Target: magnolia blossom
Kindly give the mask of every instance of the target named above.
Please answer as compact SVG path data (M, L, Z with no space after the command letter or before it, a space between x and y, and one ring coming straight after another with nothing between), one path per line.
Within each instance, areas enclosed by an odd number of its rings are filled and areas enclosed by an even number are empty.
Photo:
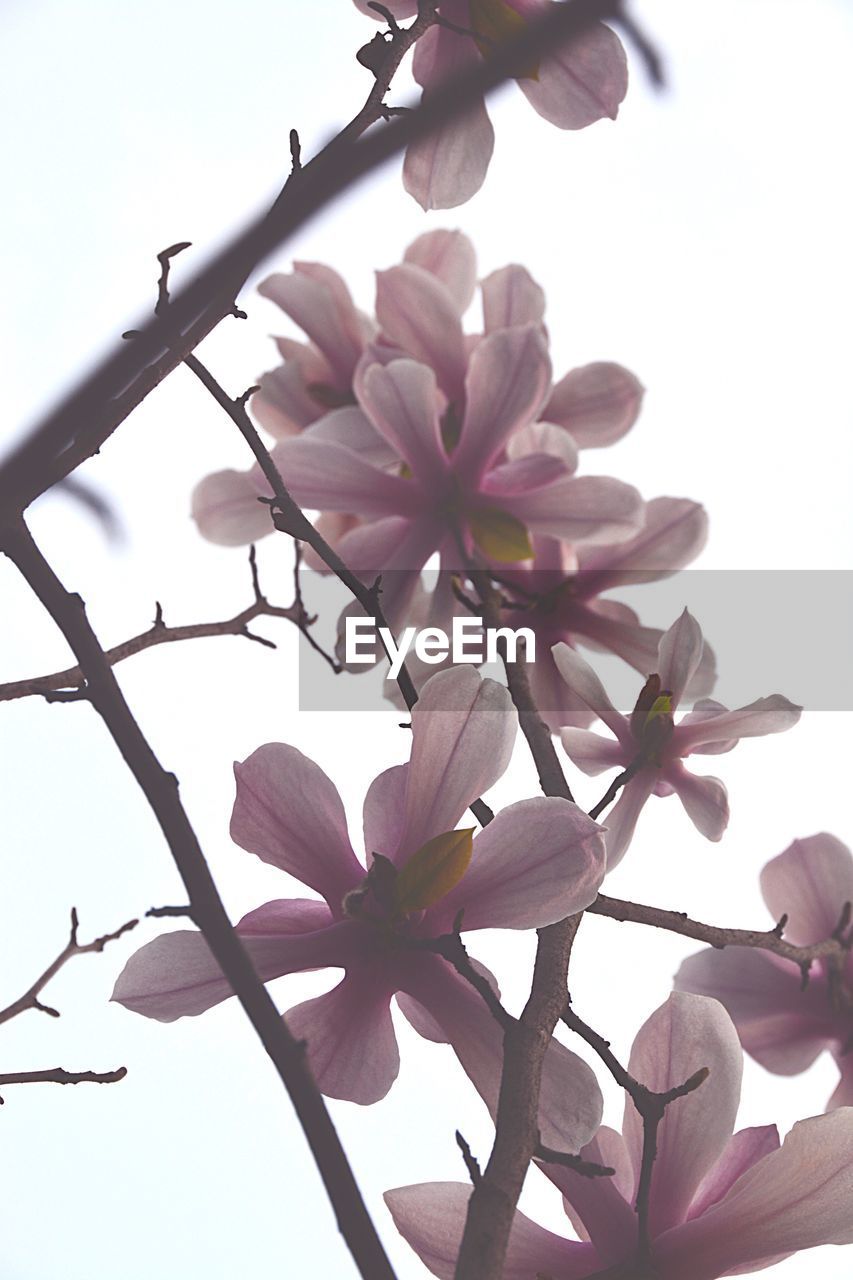
M828 1104L830 1108L853 1105L853 1064L850 1053L853 1036L853 1019L849 1005L834 997L830 974L825 961L814 962L805 988L798 966L767 952L735 947L701 952L684 961L675 980L678 989L712 995L725 1005L735 1023L744 1049L769 1071L787 1076L806 1070L825 1048L831 1051L841 1071L840 1081ZM829 939L838 927L845 904L853 902L853 857L848 847L827 833L795 841L762 869L761 882L763 897L776 922L787 915L784 937L796 945L809 945ZM853 986L853 961L848 957L842 976Z
M569 687L613 732L615 741L583 729L565 728L561 734L563 746L576 765L592 777L612 767L630 771L630 777L606 819L608 867L612 868L623 857L631 840L639 813L650 796L677 793L687 813L699 831L710 840L720 840L730 817L725 786L718 778L692 775L681 761L691 754L719 754L728 751L742 738L779 732L794 726L802 710L777 693L731 712L711 699L700 699L676 726L673 716L702 660L704 641L699 625L686 610L660 640L656 673L650 675L629 718L616 710L594 670L568 645L562 642L552 649L556 666Z
M573 548L552 538L534 539L534 559L517 568L505 569L500 573L505 595L517 601L518 609L505 608L501 622L510 628L530 627L536 635L536 660L530 668L531 686L539 713L556 733L563 726L589 727L595 714L563 679L550 650L561 641L575 647L579 642L593 649L615 653L643 675L655 666L662 630L641 625L636 613L620 601L601 598L604 593L622 585L661 580L691 561L701 551L707 536L707 516L702 505L686 499L660 497L647 503L643 527L634 537L614 545ZM693 698L710 694L714 678L713 654L707 646L686 693ZM538 438L557 429L540 423L529 434ZM560 429L558 436L565 441L566 433Z
M339 794L323 771L293 747L268 743L236 767L237 793L231 824L232 838L242 847L303 881L323 898L272 901L247 915L236 927L261 979L328 967L346 970L343 980L332 991L289 1010L286 1025L307 1044L308 1061L322 1092L365 1105L385 1096L398 1073L399 1057L390 1008L392 996L418 1031L428 1039L449 1043L489 1108L496 1107L502 1062L502 1033L483 1000L443 957L417 944L448 934L461 914L461 929L541 927L585 908L595 897L604 872L603 832L580 809L565 800L541 797L507 806L471 841L471 831L454 831L469 804L496 782L508 765L517 723L507 690L467 668L458 668L430 680L413 712L411 759L377 776L364 803L364 841L370 869L355 856ZM178 930L161 936L135 953L119 978L112 998L135 1012L163 1021L200 1013L233 994L199 932ZM541 1121L545 1141L576 1150L592 1136L600 1120L601 1095L591 1070L555 1041L547 1057Z
M627 89L627 64L624 49L612 29L599 22L536 64L518 69L517 83L538 114L561 129L581 129L605 117L614 119ZM548 0L440 0L439 15L471 35L434 25L416 44L413 67L415 78L424 90L424 98L441 91L444 81L473 67L498 42L511 38L549 7ZM425 209L448 208L464 203L482 186L494 147L494 132L482 99L473 109L407 149L403 173L405 187ZM415 0L394 0L387 6L397 18L407 18L417 11ZM354 0L358 8L376 19L379 15L362 0Z
M740 1095L742 1057L735 1030L721 1005L703 997L677 993L645 1023L634 1044L628 1068L636 1078L658 1092L680 1085L704 1067L710 1074L696 1091L670 1104L660 1126L648 1207L653 1273L660 1280L707 1280L768 1267L800 1249L853 1242L853 1108L801 1121L793 1127L781 1148L774 1124L733 1132ZM566 1213L582 1240L563 1239L516 1212L502 1280L577 1280L604 1272L627 1276L637 1249L637 1217L634 1209L640 1170L643 1136L641 1119L628 1099L622 1135L603 1126L582 1155L615 1168L615 1178L588 1179L562 1166L541 1166L563 1194ZM452 1280L471 1188L458 1183L434 1183L395 1189L385 1197L397 1227L435 1277Z
M456 418L464 414L465 380L470 356L485 335L528 324L538 326L544 339L545 293L524 268L512 264L494 272L481 282L484 334L465 334L461 319L472 300L476 278L476 257L472 243L459 231L437 230L418 237L406 250L403 263L377 274L375 321L358 311L342 278L321 264L295 263L293 273L277 273L260 285L260 293L276 302L309 339L306 343L283 337L276 340L285 363L263 376L250 406L263 427L279 440L294 436L316 423L319 437L330 435L383 470L399 471L402 460L357 405L357 387L370 365L409 356L432 368ZM599 447L622 437L636 419L642 398L642 386L630 371L613 362L596 362L569 371L549 392L541 413L564 430L550 429L560 443L537 451L557 453L571 472L577 468L577 447ZM260 467L248 471L222 470L202 479L192 495L192 514L204 538L223 545L240 546L259 539L273 530L268 508L258 499L272 495ZM317 526L332 546L361 522L353 513L335 510L322 513Z

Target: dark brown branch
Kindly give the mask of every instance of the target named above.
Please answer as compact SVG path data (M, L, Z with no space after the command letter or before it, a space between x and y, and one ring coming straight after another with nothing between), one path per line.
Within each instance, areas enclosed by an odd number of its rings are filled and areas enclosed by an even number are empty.
M562 1021L590 1045L610 1072L617 1084L629 1094L643 1124L643 1146L635 1206L638 1222L637 1261L641 1275L646 1273L652 1260L649 1218L651 1184L657 1152L657 1138L660 1126L668 1106L698 1089L709 1076L709 1069L703 1066L682 1084L664 1092L655 1092L634 1078L621 1064L612 1051L608 1042L578 1017L568 1005L562 1016Z
M514 70L582 32L594 21L609 18L619 21L623 12L619 0L576 0L551 7L542 18L527 25L517 38L505 43L475 69L449 81L442 92L363 139L359 136L382 116L384 97L406 50L435 22L435 4L422 0L417 20L388 43L387 59L360 113L321 153L289 178L269 212L251 223L191 283L171 299L167 324L159 317L139 328L136 340L105 359L86 381L33 429L0 469L0 523L4 522L94 453L125 418L233 309L235 297L253 270L276 248L342 192L411 143L425 137L471 107L484 94L512 76Z
M61 1068L0 1074L0 1088L10 1085L41 1083L50 1083L62 1085L74 1085L82 1083L109 1084L121 1081L127 1074L127 1069L123 1067L112 1071L104 1072L85 1071L79 1072L71 1072ZM4 1100L0 1095L0 1106Z
M596 821L604 811L615 799L619 792L631 779L639 766L639 763L630 765L613 780L602 798L589 812L588 816Z
M0 1012L0 1025L30 1009L34 1009L54 1017L59 1017L59 1011L42 1003L38 997L46 986L70 960L84 954L101 953L109 943L116 940L136 927L138 920L134 919L127 922L114 932L103 935L86 944L80 944L78 937L79 922L76 908L72 908L70 934L67 944L53 961L22 996Z
M163 769L133 716L89 621L81 598L66 591L39 550L22 520L0 533L0 548L10 557L67 640L84 674L91 703L103 720L156 817L186 888L193 916L227 980L249 1018L292 1101L334 1209L340 1229L364 1280L394 1280L394 1273L375 1230L330 1117L305 1060L304 1046L292 1037L232 927L195 834L181 802L176 777Z
M768 951L797 965L801 972L804 988L807 984L812 965L821 959L843 967L853 943L849 930L850 914L846 904L842 909L839 925L830 938L808 946L798 946L785 940L783 934L788 917L784 917L772 929L764 931L717 927L692 920L684 913L613 898L600 894L587 911L623 922L636 923L661 929L705 943L717 949L738 946Z

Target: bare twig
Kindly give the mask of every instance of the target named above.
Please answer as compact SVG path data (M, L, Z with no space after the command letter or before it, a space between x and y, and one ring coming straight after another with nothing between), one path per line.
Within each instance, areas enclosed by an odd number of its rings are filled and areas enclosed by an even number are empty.
M455 1141L462 1155L463 1160L470 1179L473 1186L479 1185L482 1176L480 1166L478 1160L473 1155L470 1147L461 1132L457 1130L455 1133Z
M588 816L596 821L604 811L615 799L619 792L633 777L641 763L639 760L636 764L631 764L613 780L602 798L589 812Z
M82 1083L109 1084L121 1081L127 1074L126 1068L122 1067L115 1070L106 1072L83 1071L79 1072L71 1072L61 1068L0 1074L0 1088L10 1085L41 1083L52 1083L62 1085L74 1085ZM0 1106L4 1100L0 1095Z
M79 921L76 908L72 908L69 941L53 961L21 997L0 1012L0 1025L30 1009L34 1009L54 1017L59 1017L59 1011L41 1002L39 996L46 986L70 960L84 954L99 953L111 942L116 940L136 927L138 920L134 919L127 922L114 932L102 935L89 943L81 944L78 938Z
M181 800L175 776L163 769L133 716L88 619L81 598L66 591L21 521L0 531L0 548L10 557L64 635L81 667L93 707L98 711L157 818L189 896L193 916L222 971L249 1018L292 1101L313 1154L348 1247L364 1280L394 1280L394 1273L371 1220L322 1097L307 1066L303 1046L291 1036L231 924Z

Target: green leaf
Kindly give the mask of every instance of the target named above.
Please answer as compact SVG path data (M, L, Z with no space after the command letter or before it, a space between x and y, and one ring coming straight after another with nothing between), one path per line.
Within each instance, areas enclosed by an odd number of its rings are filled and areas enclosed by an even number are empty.
M402 915L429 907L440 900L461 881L471 860L474 828L446 832L433 838L414 853L398 874L395 887L397 913Z
M473 30L480 39L476 39L477 47L485 59L494 51L495 46L517 37L527 24L524 18L504 0L469 0L470 23ZM523 67L519 67L515 73L515 78L539 79L539 63L535 62Z
M490 559L506 562L516 562L532 558L534 554L527 529L523 523L508 513L497 509L482 509L471 514L468 521L471 532L477 547Z

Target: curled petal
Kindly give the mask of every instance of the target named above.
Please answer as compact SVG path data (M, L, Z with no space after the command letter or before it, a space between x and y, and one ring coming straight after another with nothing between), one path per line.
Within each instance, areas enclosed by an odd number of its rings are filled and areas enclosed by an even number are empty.
M599 447L612 444L626 434L638 417L643 395L643 387L636 377L621 365L605 362L596 362L570 371L555 385L542 417L568 429L580 448Z
M337 913L344 895L363 878L365 871L353 852L349 840L345 813L338 792L323 770L294 747L283 744L268 744L257 749L245 762L234 764L237 792L231 822L231 836L239 846L294 876L324 896Z
M650 1201L650 1229L653 1238L684 1220L699 1186L724 1152L732 1136L740 1097L742 1054L736 1031L725 1009L716 1000L677 991L645 1023L634 1042L627 1070L649 1088L661 1093L681 1085L704 1067L710 1073L698 1089L668 1105L658 1133L658 1151L653 1173ZM639 1176L643 1142L643 1122L628 1099L623 1130L637 1180Z
M328 1096L366 1105L376 1102L386 1095L399 1071L399 1052L390 1012L393 983L384 967L356 962L349 967L343 981L330 992L296 1006L284 1016L292 1035L305 1042L308 1062L319 1090Z
M627 90L628 78L627 60L623 46L614 32L604 24L598 22L588 30L560 47L556 53L544 59L540 65L538 79L525 78L518 81L520 87L538 114L559 128L577 130L606 117L614 120Z
M492 273L481 282L485 332L489 333L500 329L530 324L541 325L544 319L545 307L545 297L543 289L534 280L525 268L517 265L509 265Z
M604 832L574 804L559 798L540 797L515 803L501 810L475 838L472 862L464 877L435 909L450 926L458 910L464 909L462 928L539 928L585 909L595 898L603 878L605 866Z
M848 847L827 832L808 838L795 840L786 850L768 863L761 872L761 887L765 902L776 920L787 914L785 937L799 945L810 945L830 938L838 925L845 903L853 903L853 857Z
M476 253L470 240L463 232L456 230L437 229L420 235L405 251L404 261L428 271L442 283L453 299L461 316L466 311L473 298L476 281Z
M327 359L338 378L345 384L349 384L367 336L363 322L355 308L346 285L339 275L323 264L296 262L292 274L276 273L259 284L259 292L282 308L307 335Z
M259 468L254 468L246 473L230 469L210 474L197 484L191 497L191 514L202 536L215 544L226 546L244 546L256 541L274 531L269 507L258 499L263 495L271 496L271 491Z

